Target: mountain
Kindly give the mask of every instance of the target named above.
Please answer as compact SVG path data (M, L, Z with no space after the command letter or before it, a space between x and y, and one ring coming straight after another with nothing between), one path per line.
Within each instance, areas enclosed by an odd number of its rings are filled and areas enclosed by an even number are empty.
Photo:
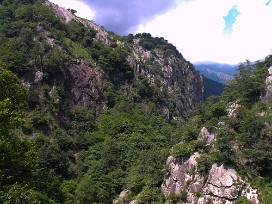
M62 204L73 203L88 204L93 203L114 204L179 203L263 203L267 204L272 202L271 175L272 169L271 154L272 150L271 141L271 76L267 78L267 68L272 66L272 56L268 56L264 61L253 64L247 62L239 66L239 74L225 87L223 96L210 97L205 101L203 94L219 93L220 85L208 79L203 78L190 62L186 61L173 45L163 38L157 38L145 33L121 37L88 20L76 17L73 10L66 10L46 0L0 0L0 7L0 193L0 203L37 203Z
M210 98L195 109L191 118L182 132L186 132L180 138L181 142L174 145L171 150L166 162L168 169L161 187L163 193L166 197L167 203L178 203L180 202L202 204L200 203L227 203L231 204L240 203L256 203L272 203L271 172L272 167L270 157L272 152L271 137L271 129L270 125L272 121L271 112L271 81L272 77L270 73L268 75L268 69L272 64L272 56L270 55L264 61L253 63L247 62L240 64L239 71L234 79L225 87L224 94L219 97Z
M172 145L178 142L179 127L188 117L189 113L203 98L204 83L201 77L190 62L186 61L173 45L163 38L155 38L146 33L121 37L88 20L76 17L73 13L46 0L2 0L0 6L0 147L0 203L112 203L113 199L125 188L132 189L131 199L141 193L143 202L147 199L164 199L159 189L163 179L164 162Z
M227 82L228 81L233 79L233 75L237 73L237 65L231 65L218 63L208 62L202 62L204 63L198 62L200 63L194 63L196 69L202 74L206 77L220 83L226 84Z

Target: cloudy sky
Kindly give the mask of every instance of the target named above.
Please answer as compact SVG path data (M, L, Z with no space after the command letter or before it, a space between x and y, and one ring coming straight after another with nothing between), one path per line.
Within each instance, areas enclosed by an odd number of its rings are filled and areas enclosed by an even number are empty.
M243 62L247 59L254 61L261 59L272 53L272 4L271 0L49 0L66 8L72 8L76 10L78 16L93 20L98 24L120 35L125 35L131 33L147 32L156 37L163 37L176 46L185 58L191 62L206 61L213 61L232 64Z

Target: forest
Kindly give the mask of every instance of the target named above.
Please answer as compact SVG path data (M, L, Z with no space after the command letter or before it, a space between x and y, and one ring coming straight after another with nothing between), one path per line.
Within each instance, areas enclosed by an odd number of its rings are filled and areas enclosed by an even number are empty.
M146 33L120 37L112 32L108 34L111 40L108 44L96 39L97 31L87 27L75 20L64 24L47 5L38 0L0 0L0 164L0 203L9 204L30 204L34 203L51 204L67 204L112 203L118 196L122 190L130 189L126 201L137 200L137 204L170 202L174 203L183 202L183 198L177 201L172 201L161 193L161 186L167 170L165 162L169 155L186 158L196 152L201 152L201 156L198 160L200 174L207 175L213 163L223 163L239 172L242 176L247 178L254 187L259 189L263 203L272 203L272 131L271 100L265 100L267 70L272 64L272 56L268 56L262 61L241 63L238 68L238 73L225 87L221 96L211 96L204 100L194 96L193 83L201 84L201 78L191 63L187 62L172 44L161 38L155 38ZM83 69L85 75L90 77L87 88L89 92L77 102L73 97L71 75L84 58L84 65L96 69ZM136 73L129 61L137 42L140 48L161 60L161 64L154 60L139 59L142 70ZM196 139L203 126L217 135L217 141L209 148ZM174 76L169 83L161 66L172 66L181 71ZM228 111L231 104L236 104L235 117L228 117ZM248 203L241 198L238 203ZM85 86L82 81L79 90ZM181 95L171 95L172 91ZM200 84L197 89L201 92Z

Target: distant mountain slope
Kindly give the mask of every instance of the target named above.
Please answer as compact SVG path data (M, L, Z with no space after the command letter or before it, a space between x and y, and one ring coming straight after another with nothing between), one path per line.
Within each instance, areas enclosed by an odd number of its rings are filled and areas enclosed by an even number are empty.
M204 98L206 98L212 95L221 95L221 93L222 93L225 86L223 85L225 84L219 83L218 82L208 78L204 77Z
M216 63L212 63L206 62L208 63L202 62L204 63L196 63L194 64L196 69L207 78L211 79L220 83L224 83L224 85L228 81L233 79L233 75L236 73L237 69L237 65L232 65Z

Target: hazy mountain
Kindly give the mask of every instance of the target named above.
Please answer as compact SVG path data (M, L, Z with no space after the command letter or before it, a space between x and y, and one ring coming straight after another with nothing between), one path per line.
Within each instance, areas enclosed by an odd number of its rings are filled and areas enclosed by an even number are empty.
M196 69L207 78L211 79L220 83L225 83L230 80L233 79L233 75L236 73L237 69L237 65L233 65L217 63L213 62L201 62L197 63L194 63Z

